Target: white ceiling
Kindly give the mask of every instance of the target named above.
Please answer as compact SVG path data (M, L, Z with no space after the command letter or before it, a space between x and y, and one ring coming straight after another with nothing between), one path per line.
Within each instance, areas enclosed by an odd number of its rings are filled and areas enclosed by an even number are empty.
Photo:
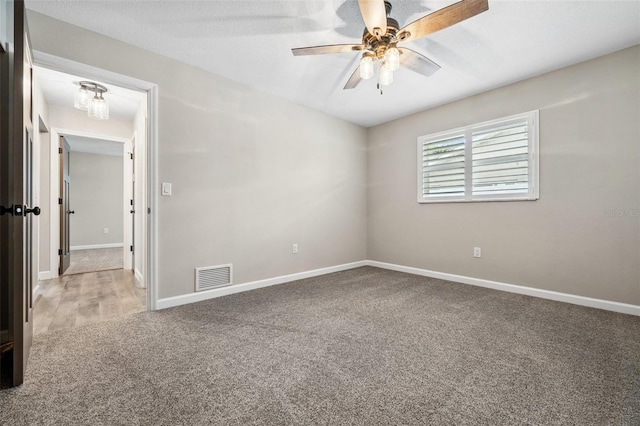
M489 10L466 21L406 45L427 56L443 68L428 79L403 68L396 72L394 82L382 96L376 91L374 79L363 82L355 90L343 91L342 87L357 64L358 53L300 57L291 55L290 48L337 43L359 43L364 26L356 0L295 0L277 1L261 0L161 1L96 0L83 2L71 0L27 0L27 7L41 13L207 70L211 72L364 126L370 126L576 63L640 43L640 1L521 1L489 0ZM402 26L424 15L454 2L437 0L391 0L394 8L391 14Z
M97 154L115 156L124 156L124 144L120 142L72 135L64 135L66 141L67 141L72 152L79 152Z
M89 79L36 66L34 72L34 76L38 81L48 104L60 106L68 108L73 108L75 95L79 89L78 81L90 80ZM109 91L102 96L108 103L111 118L133 121L141 101L146 101L146 94L99 82L96 82L106 86Z

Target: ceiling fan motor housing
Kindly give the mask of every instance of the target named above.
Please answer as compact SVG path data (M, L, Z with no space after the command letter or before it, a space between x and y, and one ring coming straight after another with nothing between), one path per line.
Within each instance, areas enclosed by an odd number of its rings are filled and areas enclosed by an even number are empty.
M399 24L395 19L387 17L387 30L385 34L379 38L372 34L365 28L364 30L362 42L366 50L373 52L372 56L378 59L381 59L388 48L389 48L397 42L396 35L399 29ZM389 4L387 1L385 4Z

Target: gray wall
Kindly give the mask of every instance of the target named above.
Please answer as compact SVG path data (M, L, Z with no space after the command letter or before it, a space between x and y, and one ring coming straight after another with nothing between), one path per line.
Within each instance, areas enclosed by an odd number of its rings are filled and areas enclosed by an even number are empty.
M369 129L368 259L472 277L633 304L640 304L640 107L640 46L635 47L397 120ZM527 111L540 109L540 197L539 201L430 204L417 204L416 199L416 140L418 136ZM482 247L482 259L472 258L473 246ZM609 210L622 216L609 216Z
M70 171L70 209L76 212L70 218L70 239L71 247L123 243L123 157L79 152L71 152L69 161ZM104 228L108 228L108 234L103 233Z
M234 283L240 283L361 260L366 258L366 129L258 91L198 69L32 12L28 15L33 49L155 83L159 85L159 180L173 183L173 196L160 198L158 215L159 223L159 298L193 293L194 267L234 263ZM291 243L299 243L299 255L291 254Z
M159 180L173 183L174 196L159 199L159 294L161 298L193 292L193 267L233 262L235 282L239 283L370 258L370 259L628 303L640 304L640 226L638 216L607 217L606 211L639 209L639 114L638 47L463 100L367 130L163 57L32 12L28 15L34 49L159 84ZM541 200L532 202L419 205L416 201L415 145L417 136L534 109L541 109ZM483 258L472 258L472 246L482 246ZM299 242L300 254L292 255L290 246Z

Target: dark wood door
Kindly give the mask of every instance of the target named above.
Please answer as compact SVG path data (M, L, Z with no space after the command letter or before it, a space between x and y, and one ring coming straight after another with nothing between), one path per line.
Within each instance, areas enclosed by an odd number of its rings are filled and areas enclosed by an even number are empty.
M0 347L2 384L16 386L23 382L33 334L33 323L31 314L33 281L32 249L32 215L39 214L39 209L31 204L33 191L33 181L30 174L33 157L31 153L32 143L31 136L33 132L31 90L32 84L31 57L24 5L23 1L0 0L0 27L7 31L0 31L2 48L0 55L0 200L2 214L0 222L0 297Z
M60 164L60 198L59 202L60 206L60 261L59 274L61 275L67 270L70 265L71 254L70 253L70 215L75 213L70 208L70 200L69 193L70 183L69 160L70 147L64 136L60 136L59 146Z

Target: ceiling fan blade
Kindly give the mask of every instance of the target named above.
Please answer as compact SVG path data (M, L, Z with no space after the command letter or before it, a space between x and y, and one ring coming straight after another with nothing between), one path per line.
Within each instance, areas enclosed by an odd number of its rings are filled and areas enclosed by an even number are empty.
M463 21L489 9L488 0L462 0L458 2L427 15L409 24L398 31L398 36L401 40L406 41L414 40L428 35ZM409 34L403 36L405 32Z
M440 66L423 55L408 48L398 48L401 53L400 60L401 65L415 72L425 76L430 76L440 69Z
M379 37L385 35L387 28L387 18L386 7L383 0L358 0L360 11L366 27L370 34Z
M352 74L347 82L342 90L346 90L355 88L362 80L360 76L360 67L358 64L358 66Z
M364 50L364 46L360 44L337 44L335 45L328 45L307 47L297 48L293 48L292 52L294 56L327 54L342 53Z

